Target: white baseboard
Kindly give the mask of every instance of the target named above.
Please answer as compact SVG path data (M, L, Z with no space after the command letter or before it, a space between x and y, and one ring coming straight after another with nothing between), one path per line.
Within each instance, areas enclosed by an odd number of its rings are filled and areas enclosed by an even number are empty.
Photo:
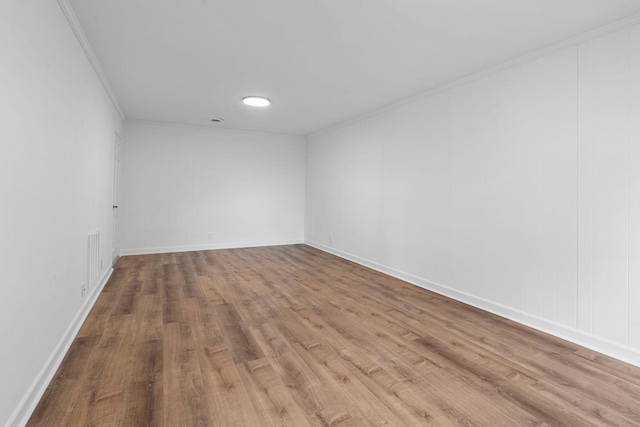
M4 427L21 427L26 425L37 405L60 365L91 309L95 303L100 293L111 276L113 269L109 267L95 287L91 290L84 303L70 324L53 351L31 385L10 417Z
M226 249L245 248L256 247L277 246L297 244L304 244L304 239L295 239L293 240L257 241L245 242L239 242L212 244L185 245L183 246L157 247L129 249L123 249L119 252L121 256L134 255L140 255L166 253L183 252L210 250Z
M604 339L530 314L522 311L487 300L411 274L338 250L310 240L306 240L305 244L326 252L381 272L442 295L473 306L530 327L623 361L640 367L640 351Z

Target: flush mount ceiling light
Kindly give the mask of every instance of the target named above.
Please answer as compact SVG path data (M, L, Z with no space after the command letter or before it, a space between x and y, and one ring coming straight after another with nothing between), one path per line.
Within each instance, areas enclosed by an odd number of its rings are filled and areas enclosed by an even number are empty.
M243 103L250 106L261 107L265 107L269 105L270 105L271 101L267 98L259 96L247 96L242 99Z

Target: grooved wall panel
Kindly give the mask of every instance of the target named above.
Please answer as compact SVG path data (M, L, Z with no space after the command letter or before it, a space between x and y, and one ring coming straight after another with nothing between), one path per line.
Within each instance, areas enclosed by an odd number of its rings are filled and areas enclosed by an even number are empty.
M555 293L556 307L555 320L559 323L574 328L577 324L577 181L577 111L576 107L577 93L577 48L573 47L562 51L557 54L557 92L556 143L557 141L556 174L556 283Z
M594 41L593 95L594 99L594 255L594 286L593 290L594 306L593 317L594 333L620 343L626 343L628 330L628 175L628 76L627 31L621 31Z
M542 93L543 83L542 74L543 60L539 59L523 66L525 78L523 89L525 96L525 103L523 111L524 121L522 141L524 164L522 169L525 176L523 190L525 202L524 225L522 232L524 243L523 287L523 312L536 316L542 316L542 275L544 235L543 208L543 157L544 159L542 124L543 98Z
M543 318L553 321L556 316L556 282L557 260L557 188L558 156L559 145L557 131L557 126L559 118L558 104L559 100L557 64L557 54L551 54L543 59L543 125L542 129L543 137L543 162L542 166L543 186L543 198L542 202L543 216L543 249L542 314Z
M546 55L311 138L307 142L306 241L504 315L640 362L640 106L640 28L635 26Z
M523 288L524 240L521 232L524 225L525 192L523 190L525 180L523 152L523 141L525 94L523 90L524 71L522 66L503 72L504 87L501 92L501 104L499 145L496 150L501 153L498 168L501 193L504 197L504 203L500 213L498 234L500 243L500 258L498 268L500 286L496 295L496 299L499 303L523 309ZM515 108L504 108L512 104Z
M593 249L594 239L593 233L594 227L593 219L594 207L594 143L593 120L594 113L593 82L593 42L589 41L580 46L578 52L578 151L577 155L578 163L578 182L577 186L578 206L578 234L577 238L578 248L577 254L578 258L577 270L578 280L578 329L591 334L593 328L592 320L593 300L593 277L594 253Z

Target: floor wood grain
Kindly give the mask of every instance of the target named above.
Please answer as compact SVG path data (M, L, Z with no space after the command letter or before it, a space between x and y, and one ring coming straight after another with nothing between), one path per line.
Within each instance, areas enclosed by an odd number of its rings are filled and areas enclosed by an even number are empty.
M522 425L615 426L640 425L640 369L303 245L122 257L30 420L28 426L170 426L518 426Z

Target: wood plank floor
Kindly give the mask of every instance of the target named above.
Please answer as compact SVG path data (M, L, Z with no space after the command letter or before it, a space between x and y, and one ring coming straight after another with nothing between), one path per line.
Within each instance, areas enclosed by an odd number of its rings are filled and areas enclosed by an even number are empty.
M122 258L31 418L29 426L434 426L606 425L611 426L640 425L640 369L302 245L139 256Z

